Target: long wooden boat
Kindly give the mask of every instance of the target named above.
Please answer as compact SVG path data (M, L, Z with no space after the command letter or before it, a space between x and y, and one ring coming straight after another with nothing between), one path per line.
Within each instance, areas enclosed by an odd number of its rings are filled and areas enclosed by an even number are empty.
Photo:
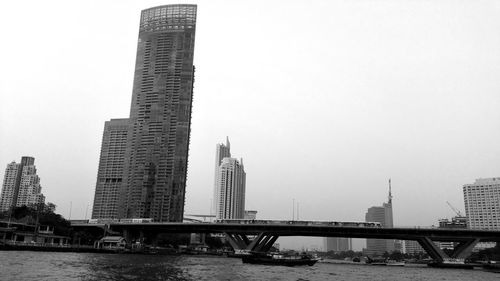
M270 265L293 266L302 266L306 265L311 266L315 264L318 260L308 255L294 256L284 256L280 254L250 254L242 257L242 262L252 264Z

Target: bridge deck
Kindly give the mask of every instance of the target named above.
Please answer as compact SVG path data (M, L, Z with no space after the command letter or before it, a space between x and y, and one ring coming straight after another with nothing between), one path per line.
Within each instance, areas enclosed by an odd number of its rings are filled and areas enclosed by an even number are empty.
M157 233L164 232L189 233L238 233L251 234L266 233L279 236L301 236L334 237L369 238L415 240L423 237L427 237L436 241L464 241L472 239L479 239L482 241L500 241L500 231L484 230L456 229L414 228L395 228L373 227L354 227L332 226L301 225L287 224L259 224L215 223L111 223L106 226L115 231L140 231ZM75 228L98 227L104 228L106 224L83 224L71 224Z

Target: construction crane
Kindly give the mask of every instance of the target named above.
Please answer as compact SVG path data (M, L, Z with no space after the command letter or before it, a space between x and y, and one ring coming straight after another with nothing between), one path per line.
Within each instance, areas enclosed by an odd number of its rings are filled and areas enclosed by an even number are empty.
M458 215L456 216L463 217L462 213L458 210L452 205L447 201L446 202L451 209Z

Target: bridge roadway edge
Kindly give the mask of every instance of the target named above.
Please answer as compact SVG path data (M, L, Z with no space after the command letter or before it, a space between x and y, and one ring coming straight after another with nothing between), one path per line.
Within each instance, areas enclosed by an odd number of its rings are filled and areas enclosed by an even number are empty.
M455 229L412 228L357 227L329 226L309 226L288 224L288 225L243 224L213 223L111 223L109 224L75 224L71 226L75 228L95 227L104 228L106 225L111 230L115 232L122 232L125 230L159 233L163 232L172 233L237 233L251 235L255 235L261 233L265 233L280 236L298 236L331 237L369 238L382 239L415 240L425 237L435 241L452 241L456 242L467 241L471 239L478 239L482 242L490 241L493 242L500 242L500 231L484 230Z

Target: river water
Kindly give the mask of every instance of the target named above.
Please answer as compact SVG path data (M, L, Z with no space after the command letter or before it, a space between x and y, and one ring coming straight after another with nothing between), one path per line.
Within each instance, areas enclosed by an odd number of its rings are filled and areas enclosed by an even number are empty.
M500 274L476 269L472 270L440 269L424 267L387 267L358 264L341 264L319 263L311 267L289 267L242 264L241 259L207 256L176 256L112 254L74 253L34 252L24 251L0 251L0 280L118 280L295 280L300 281L311 280L396 280L400 281L411 280L439 280L443 281L472 280L500 280Z

